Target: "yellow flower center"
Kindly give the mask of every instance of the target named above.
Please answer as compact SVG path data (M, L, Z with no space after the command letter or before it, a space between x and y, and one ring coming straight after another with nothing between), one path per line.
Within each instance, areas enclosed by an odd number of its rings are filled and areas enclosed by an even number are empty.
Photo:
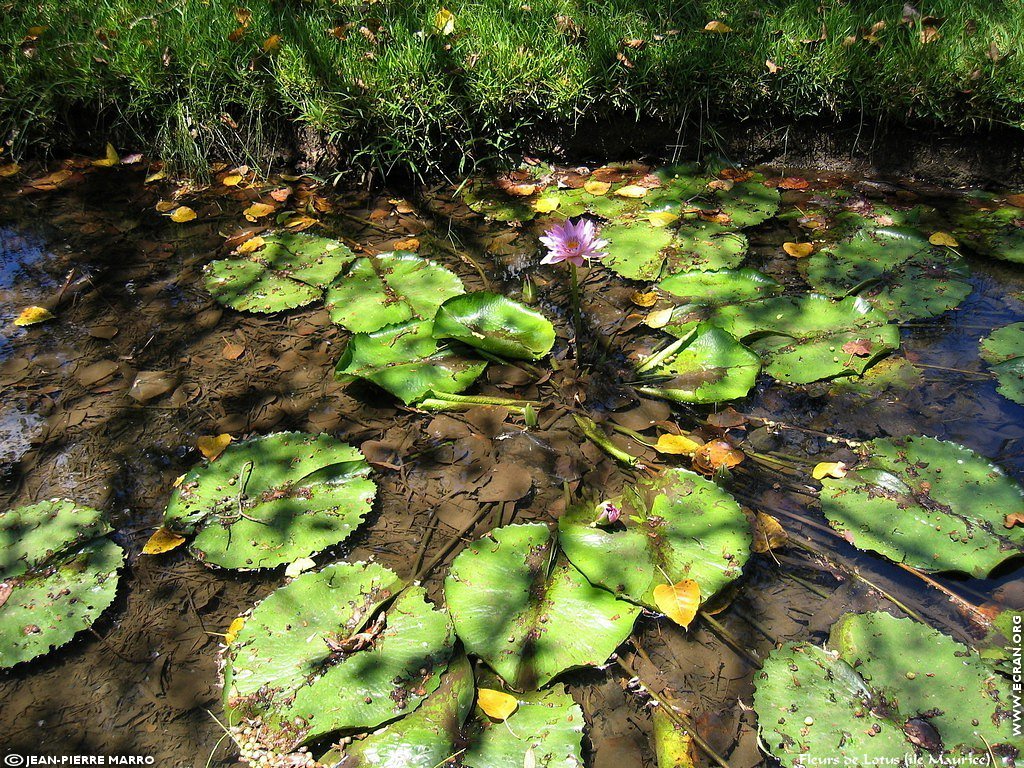
M566 246L568 250L573 250L578 249L580 245L579 241L574 239L567 242Z

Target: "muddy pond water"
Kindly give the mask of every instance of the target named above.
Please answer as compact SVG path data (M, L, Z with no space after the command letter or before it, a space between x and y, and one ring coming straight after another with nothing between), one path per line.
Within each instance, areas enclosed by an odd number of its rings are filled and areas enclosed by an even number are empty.
M197 438L229 432L234 438L286 430L327 432L362 448L373 466L380 493L368 522L345 546L315 559L376 559L404 577L442 553L448 562L463 544L509 522L554 521L565 508L565 492L612 494L635 475L581 435L572 415L643 432L651 440L674 425L710 439L725 436L769 461L745 460L724 482L743 505L777 516L792 537L827 555L827 560L795 546L752 556L732 602L716 618L724 633L698 620L685 634L660 617L644 616L621 655L649 687L670 692L689 710L699 732L735 768L773 763L759 748L751 699L756 660L787 639L822 641L840 614L880 608L900 613L887 594L964 643L984 634L962 602L1024 609L1024 585L1019 560L982 579L938 575L939 589L883 558L859 551L829 530L815 502L808 468L821 461L851 460L853 441L917 433L963 444L1024 481L1024 408L1001 395L978 351L979 340L996 328L1024 319L1024 270L1013 264L968 255L970 294L958 307L937 317L900 323L901 357L910 363L887 387L825 382L795 387L762 376L748 396L725 407L676 406L638 396L630 385L634 355L658 342L632 297L640 286L597 266L581 272L582 329L574 342L566 272L539 264L536 229L485 220L461 203L447 184L413 193L335 188L308 178L185 187L166 179L146 183L143 169L81 166L48 187L17 177L0 184L0 490L4 508L64 496L106 511L129 558L115 602L91 629L49 655L0 673L0 746L15 753L151 755L159 767L234 765L238 753L222 729L217 651L232 620L284 581L281 571L241 575L205 567L181 548L155 557L140 552L160 521L176 478L200 461ZM430 413L409 408L369 384L340 384L333 371L348 336L320 305L272 315L242 314L219 305L204 288L202 270L245 232L271 223L242 217L247 205L285 186L305 198L314 231L373 253L411 246L458 273L469 290L488 287L521 299L525 277L536 286L536 306L554 321L558 339L541 375L512 365L492 366L474 391L542 401L536 427L504 408L478 407L464 413ZM586 762L594 768L654 766L649 699L615 664L563 678L587 718ZM868 205L959 205L965 193L890 180L847 178L787 169L810 186L782 192L783 210L797 209L822 190L844 189ZM805 290L797 261L781 248L799 234L799 223L774 219L750 229L746 264L768 273L790 290ZM612 439L651 468L689 464L685 457L664 456L609 428ZM50 308L56 319L27 329L12 325L20 310L33 304ZM190 205L197 217L181 224L170 219L168 201ZM440 602L443 563L424 582L431 597Z

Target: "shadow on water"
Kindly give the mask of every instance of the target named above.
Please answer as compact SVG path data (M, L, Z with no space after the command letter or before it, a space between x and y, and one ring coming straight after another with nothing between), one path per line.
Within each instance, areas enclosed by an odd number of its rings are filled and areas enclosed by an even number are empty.
M471 253L495 287L518 296L525 273L538 283L538 306L557 321L553 375L539 384L513 365L489 368L482 391L552 402L531 432L486 409L440 416L410 411L372 387L335 383L332 370L347 337L319 306L268 316L237 313L215 304L203 288L201 266L224 251L224 237L239 230L246 192L205 194L199 219L180 226L153 210L163 191L129 170L109 170L67 189L28 197L0 189L0 387L0 462L5 506L63 495L107 510L130 557L117 601L93 628L56 653L0 674L0 745L29 754L151 754L162 767L234 763L234 751L222 745L216 650L230 621L281 582L280 572L244 576L207 569L180 550L158 557L140 557L141 547L160 518L175 479L198 461L197 437L229 432L238 437L281 430L326 431L362 447L375 465L380 492L374 514L348 544L318 558L373 558L403 575L440 552L486 503L492 505L474 534L510 522L549 521L563 510L563 485L610 495L631 478L593 445L582 443L571 417L574 408L635 430L675 418L666 404L637 400L626 387L629 353L652 342L631 321L630 285L596 268L583 277L585 324L594 343L584 365L572 365L567 287L553 270L535 271L536 233L475 220L442 190L400 209L389 193L332 192L339 215L323 215L325 232L383 251L400 238L433 236ZM902 327L905 356L925 369L909 389L872 392L828 384L792 388L764 380L738 410L795 427L762 436L770 448L827 460L845 454L826 434L858 439L921 433L959 442L988 456L1018 479L1024 477L1024 409L1000 396L977 355L977 341L996 327L1024 318L1021 271L993 261L971 260L971 296L954 312ZM673 689L688 703L703 735L738 768L760 764L754 717L736 703L751 698L751 664L702 625L685 635L643 618L636 633L647 654L630 660L648 682ZM821 639L841 613L887 605L877 592L818 559L797 551L752 558L732 606L719 618L744 645L763 657L776 640ZM787 526L963 640L971 628L944 595L823 530L810 501L763 471L737 473L734 486L741 500L764 510L788 512ZM570 687L587 714L594 768L653 765L648 714L615 668L569 675ZM802 279L779 247L791 233L775 221L752 232L750 263L792 287ZM947 577L942 582L979 603L997 594L1007 604L1024 606L1019 563L1004 565L988 580ZM58 319L31 329L13 329L11 322L23 306L50 306ZM447 251L423 249L459 273L470 290L484 287L476 268ZM425 585L437 600L442 569L436 569ZM525 476L524 490L510 490L508 479ZM860 179L828 180L857 187ZM681 408L682 423L697 410Z

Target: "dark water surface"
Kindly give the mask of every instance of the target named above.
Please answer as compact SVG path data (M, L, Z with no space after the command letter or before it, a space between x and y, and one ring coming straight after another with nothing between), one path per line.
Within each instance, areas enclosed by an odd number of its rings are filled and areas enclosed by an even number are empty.
M115 603L89 633L43 658L0 674L0 746L26 754L151 754L159 767L233 764L236 756L220 727L217 650L230 621L283 581L280 573L241 575L205 568L182 549L160 556L141 556L142 546L159 522L175 479L198 461L197 437L229 432L236 437L282 430L327 431L363 448L376 465L380 494L373 516L346 549L317 558L374 558L405 576L442 549L486 502L492 506L471 537L508 522L551 521L563 508L563 486L614 490L631 477L577 433L573 410L637 430L660 420L691 428L707 414L639 400L628 389L628 353L649 343L629 298L636 286L595 267L583 281L586 340L574 357L563 272L534 266L539 257L534 232L481 221L440 188L408 203L388 192L320 191L333 207L314 231L380 251L409 236L422 240L421 251L459 273L470 290L491 286L518 296L524 273L536 278L539 305L559 328L551 376L538 384L510 366L491 368L481 391L545 401L537 430L494 408L441 416L409 410L370 386L339 386L332 370L347 337L319 306L268 317L223 310L202 288L201 266L225 253L225 238L247 225L239 212L256 193L215 187L188 198L199 219L178 225L153 208L174 191L165 183L145 185L141 171L103 168L54 191L20 195L15 182L0 187L0 491L5 508L60 495L106 510L130 559ZM912 387L872 392L828 383L795 389L764 378L737 410L784 426L757 430L757 421L731 433L758 446L819 461L849 456L849 447L825 435L862 440L885 435L924 434L963 443L1024 480L1024 409L999 395L978 354L977 342L995 328L1024 318L1024 270L995 261L971 260L973 293L956 311L903 326L903 356L922 366ZM684 633L648 617L637 626L646 657L630 657L646 681L675 692L690 708L701 732L737 768L762 763L749 705L754 669L703 624ZM794 550L752 558L734 603L717 618L743 646L763 658L775 641L823 637L842 612L892 606L876 592L812 556ZM859 552L820 528L823 519L799 480L748 463L729 485L741 501L780 516L794 535L803 537L964 641L978 632L949 598L886 561ZM654 765L647 707L615 666L566 678L589 720L589 764L599 768ZM792 233L771 221L752 232L749 262L794 287L800 283L794 260L780 253ZM991 580L941 579L943 585L977 603L997 600L1024 608L1021 572L1010 567ZM901 189L850 179L826 179L888 201L914 194L939 206L949 204L949 191ZM10 324L22 307L50 306L58 319L26 330ZM143 403L128 394L139 374L153 385ZM508 482L531 477L530 491L516 501ZM223 354L228 343L245 347L235 361ZM437 599L442 570L426 584Z

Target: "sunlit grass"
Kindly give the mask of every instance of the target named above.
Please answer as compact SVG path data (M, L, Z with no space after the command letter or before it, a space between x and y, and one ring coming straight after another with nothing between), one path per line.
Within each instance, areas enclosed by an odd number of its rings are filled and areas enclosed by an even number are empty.
M1024 4L940 1L918 7L921 13L942 18L937 41L922 44L919 24L903 24L903 0L879 2L725 2L517 0L446 0L455 17L455 35L441 37L430 32L440 2L370 3L287 0L38 0L10 4L0 21L0 129L15 153L52 146L100 147L108 138L135 147L150 148L183 165L199 168L212 155L256 161L269 159L294 120L324 134L351 164L385 171L399 167L420 171L460 158L468 164L514 149L523 136L552 135L579 120L621 113L670 121L699 114L719 123L767 115L776 117L837 116L971 128L996 123L1021 126L1024 115L1024 63L1015 48L1024 38ZM702 29L713 18L727 23L735 32L717 36ZM252 13L241 36L232 41L239 6ZM264 52L265 41L280 34L280 48ZM37 41L25 40L32 27L46 27ZM886 26L866 42L865 33L882 20Z

